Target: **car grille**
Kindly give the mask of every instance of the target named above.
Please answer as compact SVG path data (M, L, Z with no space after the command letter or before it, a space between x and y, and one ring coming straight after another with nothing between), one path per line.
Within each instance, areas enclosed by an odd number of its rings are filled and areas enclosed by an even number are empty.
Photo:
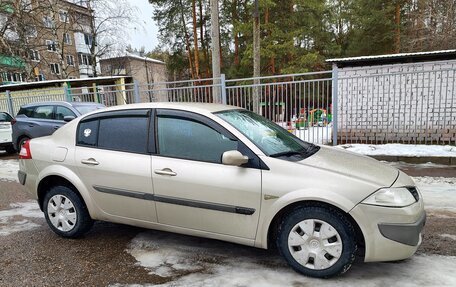
M419 202L419 193L416 187L407 187L407 188L413 196L417 202L418 200Z

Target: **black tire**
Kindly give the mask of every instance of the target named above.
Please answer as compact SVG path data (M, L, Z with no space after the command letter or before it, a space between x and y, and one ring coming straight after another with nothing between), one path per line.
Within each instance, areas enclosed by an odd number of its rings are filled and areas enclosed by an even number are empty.
M7 146L5 149L6 153L10 154L14 154L16 151L13 146L14 145L9 145L11 146Z
M47 222L52 231L61 236L67 238L77 238L83 235L90 230L93 225L93 221L83 200L70 188L66 186L54 186L46 194L43 201L43 209L45 216ZM75 220L65 218L60 221L65 221L65 226L71 226L71 230L64 230L63 225L59 228L52 223L51 216L54 220L59 213L51 211L49 205L55 206L55 200L62 197L62 201L59 205L69 200L73 206L70 210L72 214L76 213Z
M310 277L323 278L331 277L345 273L351 266L355 258L357 248L356 241L355 232L353 227L344 214L337 210L324 207L312 206L306 206L295 209L284 217L278 228L277 237L277 246L281 254L292 268L296 271ZM290 233L297 224L307 219L314 219L319 222L323 222L327 223L337 231L342 244L342 249L341 254L335 263L327 269L314 269L306 267L298 262L292 255L288 244L288 240ZM315 258L313 260L309 257L308 265L313 266ZM301 251L301 247L297 247L296 252Z

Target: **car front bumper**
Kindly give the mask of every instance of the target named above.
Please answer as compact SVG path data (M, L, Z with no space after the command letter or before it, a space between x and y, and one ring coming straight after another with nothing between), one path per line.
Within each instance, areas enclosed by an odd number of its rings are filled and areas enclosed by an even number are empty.
M400 208L395 208L376 206L364 204L357 205L350 213L357 222L363 234L365 242L365 262L384 261L391 261L400 260L408 258L414 254L421 243L421 232L424 226L426 219L426 215L422 199L417 202L409 206Z

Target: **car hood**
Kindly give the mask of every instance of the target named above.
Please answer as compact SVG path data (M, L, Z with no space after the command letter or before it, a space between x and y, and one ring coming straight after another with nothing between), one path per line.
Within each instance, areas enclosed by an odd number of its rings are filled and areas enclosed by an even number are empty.
M382 187L391 186L398 177L399 173L397 169L382 163L372 158L336 148L321 146L320 150L310 157L298 162L300 164L306 165L332 172L345 175L345 176L359 180L365 181Z

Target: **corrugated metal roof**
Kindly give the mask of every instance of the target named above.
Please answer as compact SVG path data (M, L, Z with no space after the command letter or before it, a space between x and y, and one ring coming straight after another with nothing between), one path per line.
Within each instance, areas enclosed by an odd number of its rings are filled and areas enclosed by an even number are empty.
M451 50L444 50L424 52L408 53L387 54L383 55L365 56L355 57L339 58L327 59L326 62L344 66L357 65L370 64L375 65L393 63L415 61L420 61L432 59L456 59L456 49Z

